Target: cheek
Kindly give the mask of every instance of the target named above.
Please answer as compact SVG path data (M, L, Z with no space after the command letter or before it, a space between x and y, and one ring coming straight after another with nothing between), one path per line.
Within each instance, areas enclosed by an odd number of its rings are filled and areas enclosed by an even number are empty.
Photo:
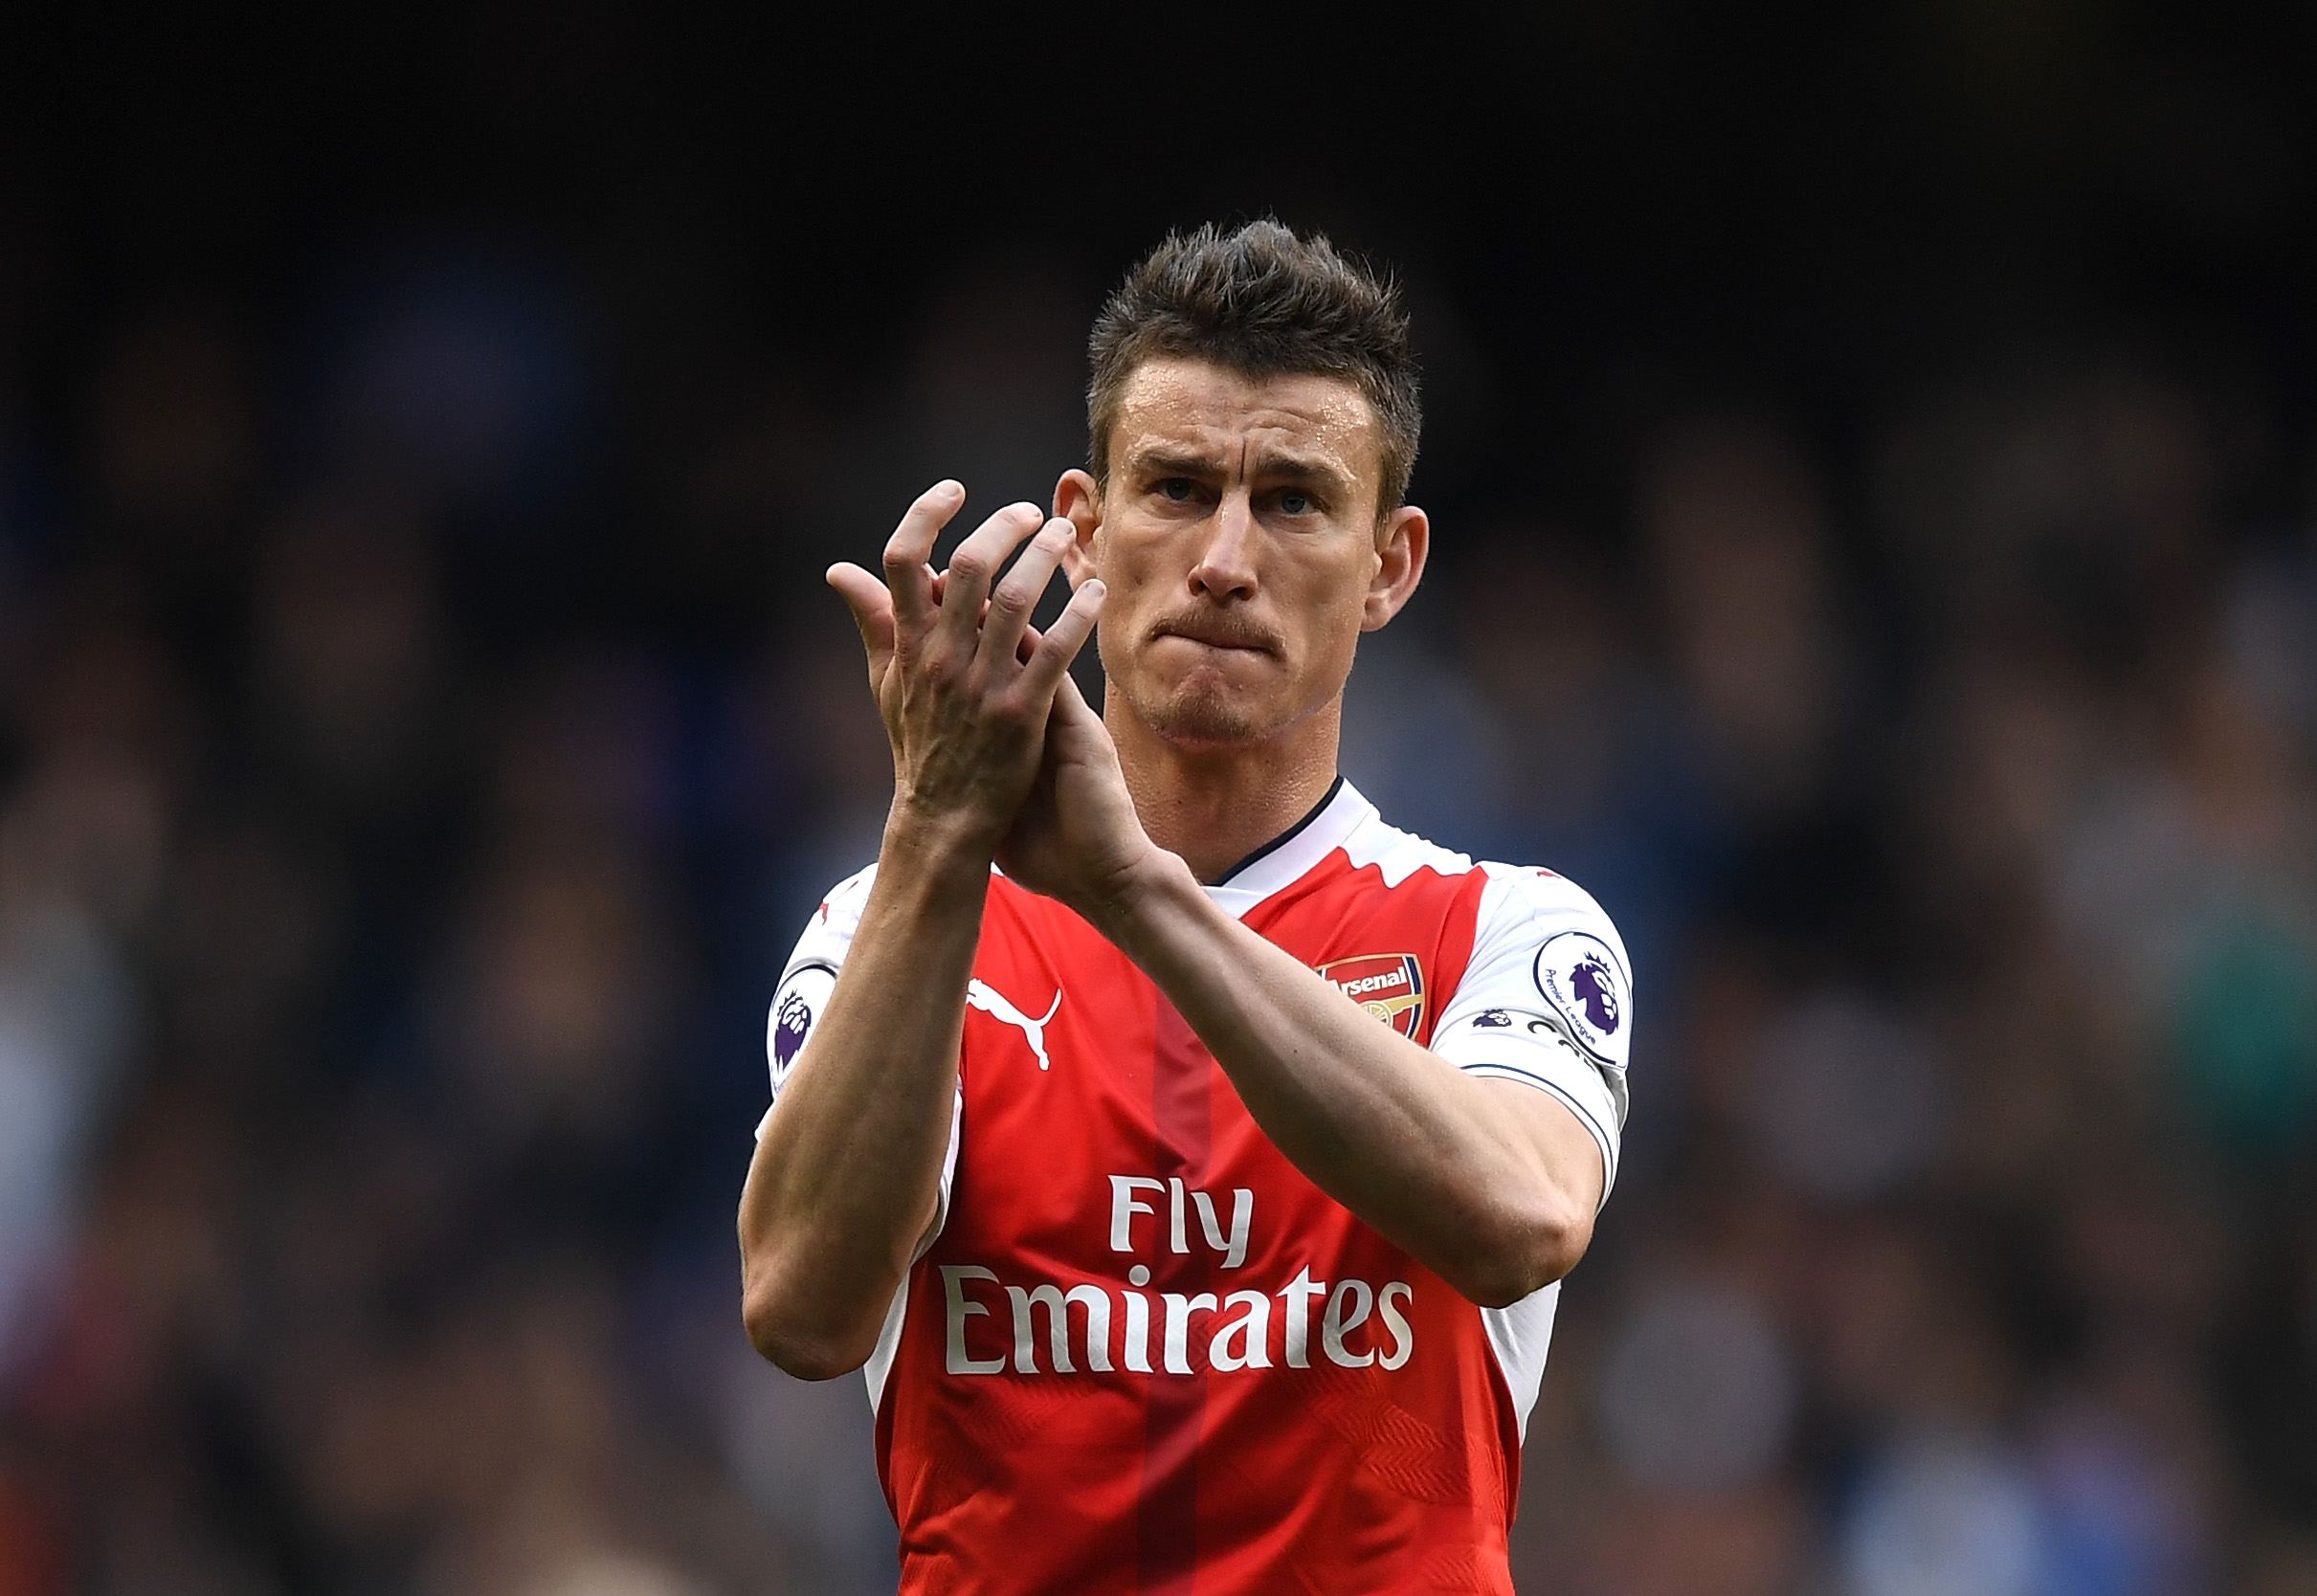
M1139 602L1139 595L1147 588L1165 555L1163 540L1136 534L1132 528L1118 529L1106 523L1090 545L1088 574L1101 577L1111 594L1105 610L1113 610Z
M1352 668L1359 635L1357 617L1330 614L1324 625L1315 626L1307 637L1306 661L1309 675L1317 678L1340 683Z
M1292 690L1303 695L1322 695L1340 687L1352 669L1363 610L1364 590L1348 590L1334 580L1324 580L1294 595L1281 593L1281 610L1288 625L1290 672L1298 686Z
M1314 642L1323 637L1330 640L1348 628L1355 631L1364 615L1370 573L1366 565L1351 566L1331 562L1282 572L1281 597L1286 610L1310 617Z

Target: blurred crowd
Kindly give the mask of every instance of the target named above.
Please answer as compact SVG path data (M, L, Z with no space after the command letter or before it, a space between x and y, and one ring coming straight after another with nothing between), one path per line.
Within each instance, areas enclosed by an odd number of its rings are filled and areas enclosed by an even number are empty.
M858 1380L805 1386L758 1363L740 1331L731 1214L764 1097L763 1004L818 894L873 855L891 774L850 631L818 568L872 549L920 485L954 473L987 510L1077 463L1086 283L1002 258L956 274L877 379L833 395L793 374L717 390L698 426L642 428L570 278L484 251L440 249L332 289L291 329L217 302L120 305L61 398L0 366L0 1593L663 1596L890 1589L894 1556ZM1557 502L1468 420L1485 340L1418 294L1439 383L1415 496L1437 511L1437 566L1408 615L1367 641L1348 694L1345 769L1394 821L1470 853L1556 868L1603 900L1635 955L1639 1017L1627 1156L1593 1252L1571 1278L1526 1453L1515 1574L1535 1596L2296 1596L2317 1592L2317 538L2307 422L2219 364L2110 341L1967 366L1835 432L1770 402L1672 390L1623 426L1610 502ZM692 627L660 594L729 587L735 623Z
M1682 420L1638 450L1630 564L1613 573L1528 527L1482 552L1451 606L1457 644L1415 698L1459 697L1457 805L1492 850L1546 859L1591 885L1625 924L1640 976L1631 1159L1595 1254L1577 1274L1528 1448L1522 1564L1537 1590L1665 1594L2306 1592L2317 1583L2317 570L2305 522L2233 518L2231 456L2249 443L2228 397L2114 358L1963 385L1896 417L1868 453L1850 537L1804 441L1757 414ZM1374 778L1419 810L1438 771L1405 758L1413 724Z

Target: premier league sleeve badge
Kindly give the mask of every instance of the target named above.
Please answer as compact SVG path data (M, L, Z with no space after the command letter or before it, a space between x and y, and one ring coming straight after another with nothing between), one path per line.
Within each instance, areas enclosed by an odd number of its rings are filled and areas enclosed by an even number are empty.
M1547 940L1534 956L1533 972L1536 987L1566 1029L1569 1038L1595 1064L1623 1071L1628 1059L1630 979L1617 953L1604 941L1586 932L1569 930Z
M835 971L829 965L815 962L792 970L776 993L768 1018L767 1050L772 1088L775 1098L835 985Z

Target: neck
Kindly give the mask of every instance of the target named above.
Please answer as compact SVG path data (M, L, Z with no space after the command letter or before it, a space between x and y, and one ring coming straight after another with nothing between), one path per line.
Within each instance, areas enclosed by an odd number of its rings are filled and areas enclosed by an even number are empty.
M1122 772L1142 824L1153 842L1182 857L1201 883L1214 884L1233 866L1302 820L1319 804L1336 779L1341 698L1268 741L1245 745L1185 747L1163 739L1126 706L1122 694L1107 694L1103 717L1119 752Z

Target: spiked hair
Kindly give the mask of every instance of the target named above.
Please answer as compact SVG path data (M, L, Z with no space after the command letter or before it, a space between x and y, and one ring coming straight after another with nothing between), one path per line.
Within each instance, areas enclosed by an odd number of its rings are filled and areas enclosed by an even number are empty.
M1255 378L1303 373L1348 380L1362 391L1377 419L1382 439L1378 515L1402 504L1418 447L1421 419L1418 375L1398 284L1340 252L1322 233L1303 236L1267 218L1225 233L1210 223L1188 234L1172 233L1125 277L1104 304L1092 329L1087 401L1092 476L1107 488L1111 436L1126 384L1137 367L1154 358L1208 361Z

